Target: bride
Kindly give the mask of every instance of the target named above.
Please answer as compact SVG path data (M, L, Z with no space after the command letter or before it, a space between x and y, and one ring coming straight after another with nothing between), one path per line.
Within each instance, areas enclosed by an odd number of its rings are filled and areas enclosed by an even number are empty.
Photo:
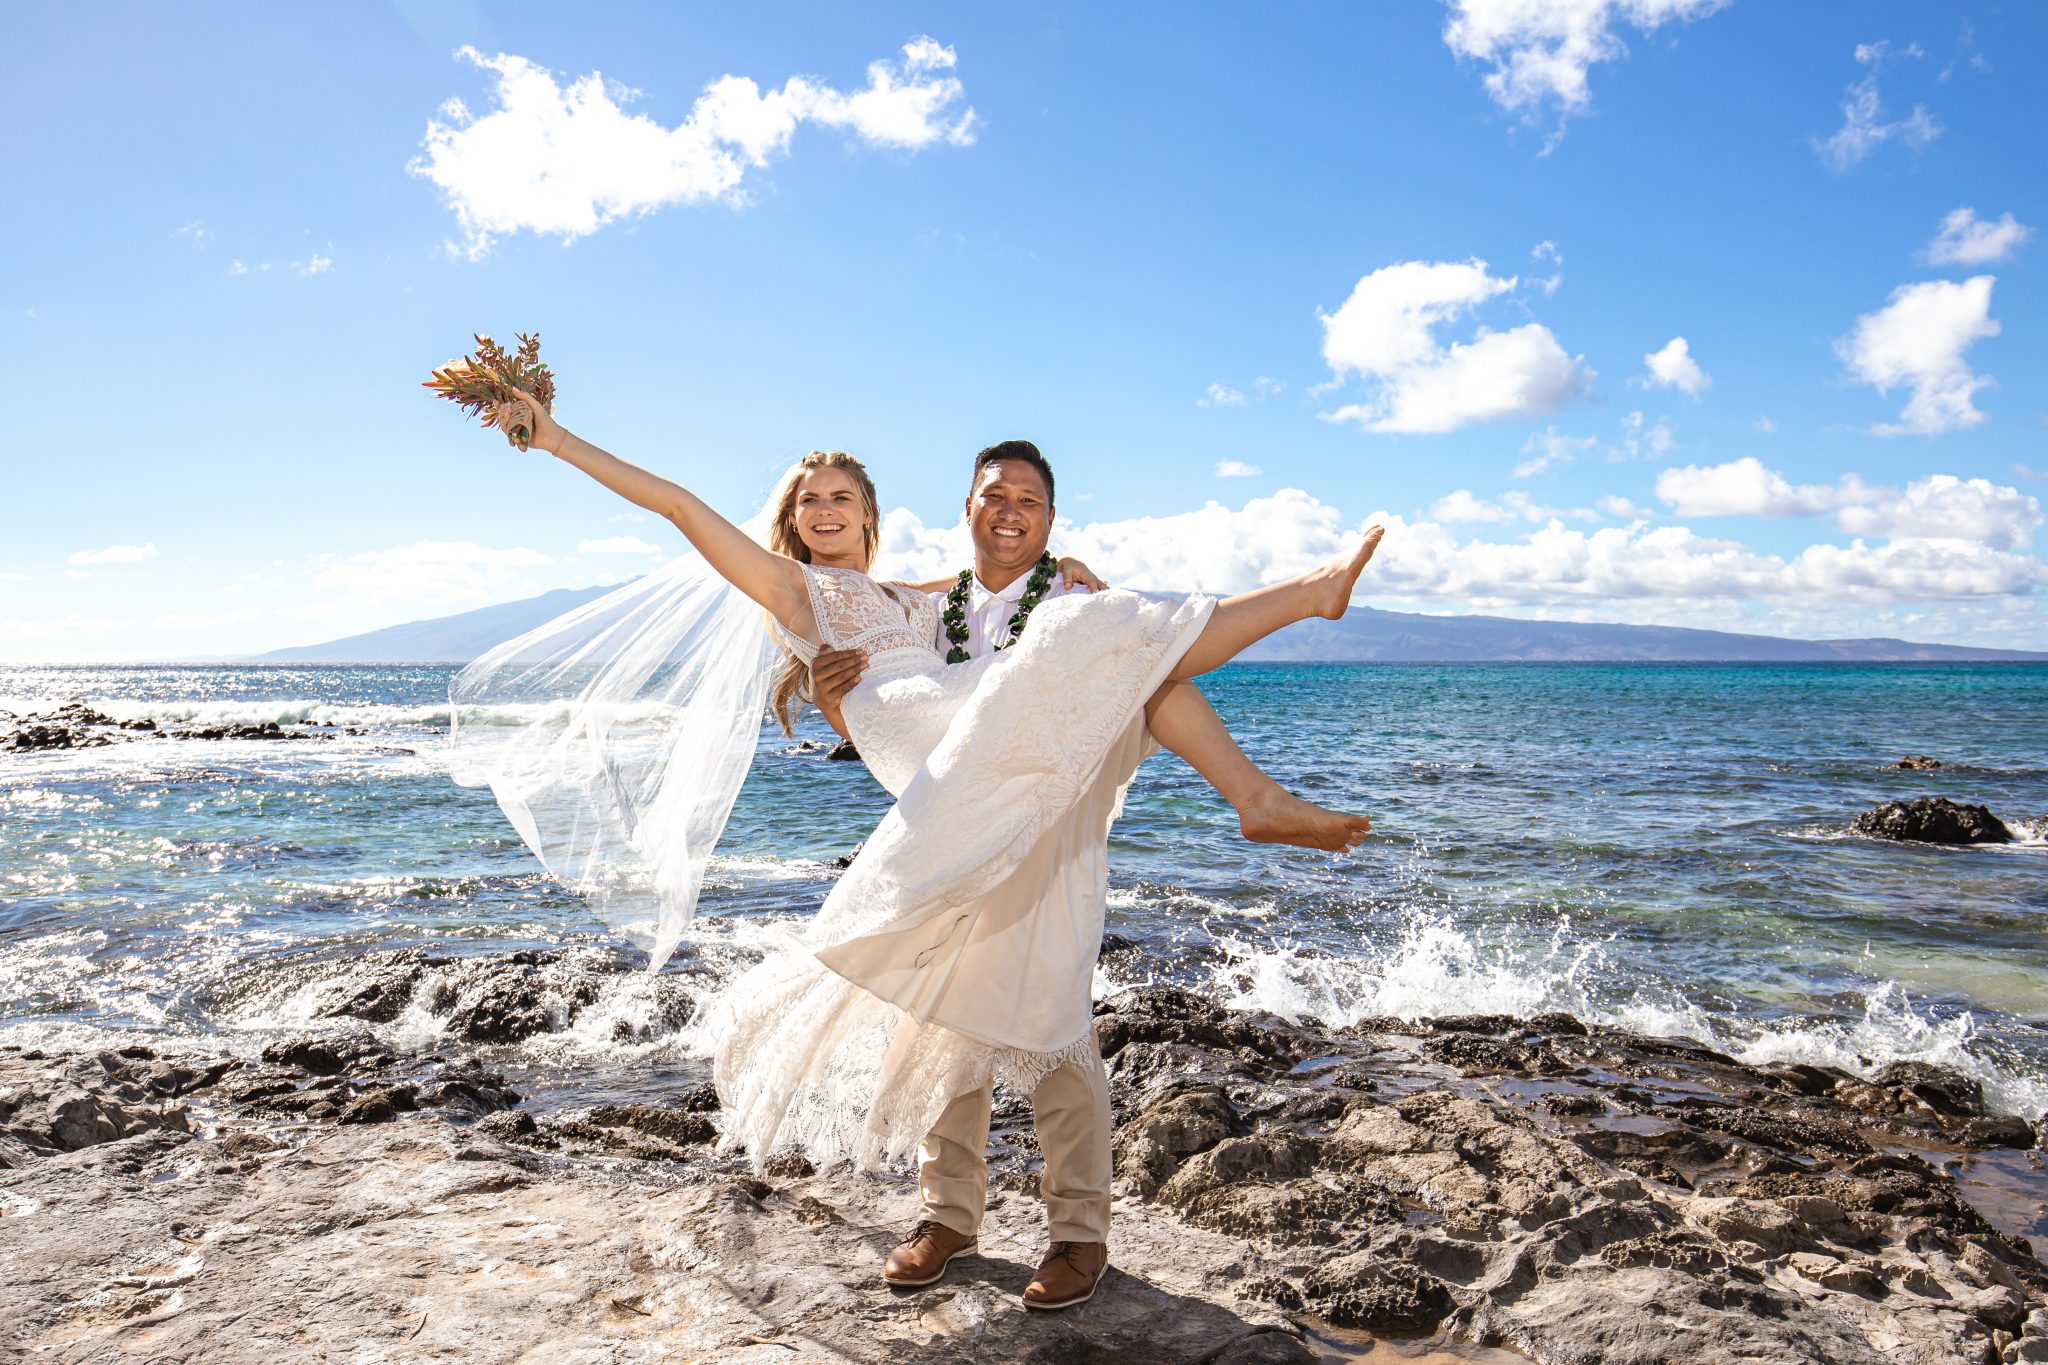
M793 1144L821 1164L846 1157L866 1167L911 1153L954 1097L999 1079L1023 1093L1092 1047L1091 984L1102 929L1100 897L1054 894L1064 878L1099 876L1102 840L1146 744L1141 711L1162 685L1212 670L1275 629L1313 616L1340 617L1382 531L1371 527L1353 552L1298 578L1221 600L1115 591L1052 598L1033 609L1030 627L1003 653L948 666L938 653L939 606L920 590L867 575L879 528L872 483L852 456L814 453L790 471L771 503L764 544L680 486L609 454L561 427L536 402L532 443L677 526L714 572L768 618L791 660L776 690L784 714L805 662L822 648L866 650L869 668L840 704L846 725L874 777L898 799L800 936L794 935L720 994L709 1023L726 1147L743 1147L756 1163ZM757 734L764 650L736 645L744 615L729 602L590 625L589 634L642 659L623 690L639 697L648 678L686 679L687 700L649 786L635 795L608 763L589 764L626 708L586 705L549 729L544 761L510 764L474 706L538 648L532 635L487 655L457 680L454 734L459 780L487 781L542 861L597 899L638 876L664 886L664 911L653 934L657 964L674 946ZM606 678L595 654L578 643L549 677ZM590 852L579 869L563 857L562 826ZM1092 905L1092 915L1036 913L1042 905ZM588 829L609 824L623 836L592 839Z

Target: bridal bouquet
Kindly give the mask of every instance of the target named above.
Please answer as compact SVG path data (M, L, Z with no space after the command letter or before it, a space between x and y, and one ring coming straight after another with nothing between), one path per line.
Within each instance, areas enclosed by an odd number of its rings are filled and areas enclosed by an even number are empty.
M452 360L434 372L424 386L460 406L464 412L481 415L486 428L501 427L510 443L522 451L528 450L533 435L534 413L514 390L525 390L550 415L555 395L554 378L549 367L538 360L539 336L519 333L517 353L509 355L488 335L476 334L474 353Z

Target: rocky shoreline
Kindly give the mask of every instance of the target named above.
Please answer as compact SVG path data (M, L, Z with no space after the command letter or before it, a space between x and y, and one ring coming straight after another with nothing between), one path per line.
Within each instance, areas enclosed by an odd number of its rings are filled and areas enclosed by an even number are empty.
M1435 1343L1443 1358L1576 1362L1987 1362L2048 1360L2048 1272L2024 1235L2048 1232L2036 1127L1987 1112L1974 1081L1935 1067L1900 1062L1864 1079L1826 1067L1744 1065L1696 1044L1587 1027L1569 1016L1375 1019L1344 1030L1234 1013L1172 986L1125 992L1098 1004L1098 1034L1112 1074L1118 1190L1112 1272L1095 1302L1062 1314L1026 1314L1016 1299L1042 1246L1028 1105L1000 1096L990 1162L996 1191L982 1249L931 1290L906 1294L878 1282L879 1259L915 1213L912 1182L779 1159L760 1175L713 1149L715 1097L684 1086L669 1101L538 1112L494 1066L492 1041L563 1022L551 990L576 989L561 961L466 964L443 1004L453 1027L436 1054L395 1051L349 1023L382 1012L421 960L381 961L334 1011L337 1033L277 1039L255 1057L139 1047L62 1055L0 1047L0 1340L12 1352L61 1360L898 1361L1279 1362L1383 1357L1370 1342Z

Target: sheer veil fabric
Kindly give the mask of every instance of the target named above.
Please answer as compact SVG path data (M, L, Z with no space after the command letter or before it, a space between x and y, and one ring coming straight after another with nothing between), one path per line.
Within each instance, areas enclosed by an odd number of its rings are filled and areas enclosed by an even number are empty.
M775 649L765 611L718 575L699 554L688 550L674 561L486 653L459 672L451 684L451 777L461 785L488 786L520 835L553 877L582 896L597 917L649 953L649 971L658 971L678 945L693 917L706 867L754 756ZM770 515L764 511L743 528L764 544Z

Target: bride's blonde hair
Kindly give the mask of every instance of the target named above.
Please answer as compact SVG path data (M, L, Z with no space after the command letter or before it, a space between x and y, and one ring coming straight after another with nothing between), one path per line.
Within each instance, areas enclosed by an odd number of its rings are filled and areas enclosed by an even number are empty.
M774 513L768 534L769 549L804 563L811 563L811 555L796 529L795 508L800 484L809 473L822 468L840 469L852 479L860 495L865 515L863 542L868 565L872 567L879 540L879 517L877 493L862 461L842 451L814 451L799 459L783 476L773 500ZM775 678L770 695L770 709L786 735L793 733L795 700L811 701L808 664L787 651L784 665Z

